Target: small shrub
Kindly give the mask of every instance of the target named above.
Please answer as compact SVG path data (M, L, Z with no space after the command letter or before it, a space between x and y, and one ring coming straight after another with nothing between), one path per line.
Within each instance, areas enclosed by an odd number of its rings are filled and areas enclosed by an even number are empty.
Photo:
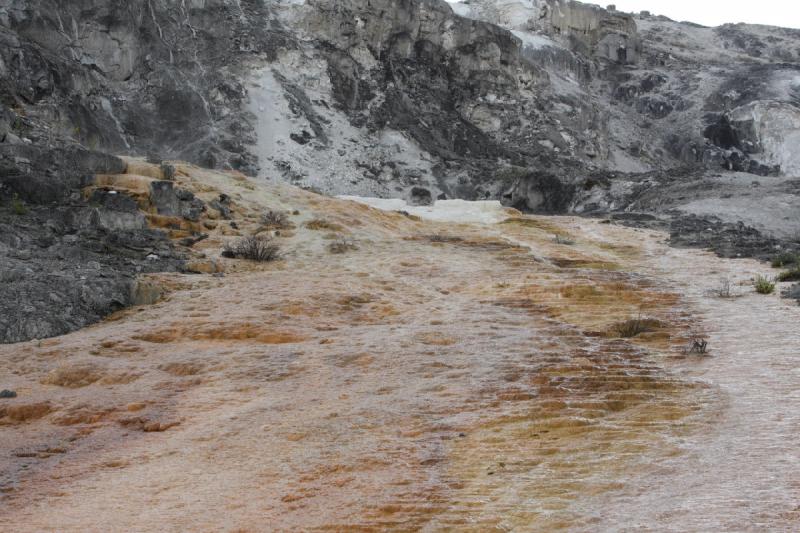
M343 254L349 251L359 250L357 244L351 239L343 237L337 239L329 244L328 247L329 252L335 254Z
M621 338L632 338L644 333L651 332L664 326L659 320L639 316L637 318L628 320L617 324L612 328L612 333Z
M707 340L701 338L697 338L693 340L692 346L689 351L689 354L695 354L702 355L707 352L708 344Z
M12 212L16 215L21 216L27 214L28 210L24 203L19 198L18 194L15 193L13 197L11 202L11 206Z
M782 252L773 258L771 264L773 268L781 268L786 267L792 265L800 265L800 258L797 254L790 252Z
M768 295L773 293L775 289L775 283L771 280L764 276L758 275L755 279L754 284L756 291L760 294Z
M717 286L710 291L711 295L721 298L732 298L736 295L733 290L733 284L729 278L722 278Z
M796 282L800 281L800 264L790 270L780 273L777 277L777 281L782 282Z
M279 246L273 243L271 238L263 236L251 236L243 238L235 243L231 244L226 244L222 254L223 257L241 259L245 259L260 262L267 262L279 259Z
M271 210L261 215L261 223L268 228L279 229L289 229L292 225L286 213L279 211Z

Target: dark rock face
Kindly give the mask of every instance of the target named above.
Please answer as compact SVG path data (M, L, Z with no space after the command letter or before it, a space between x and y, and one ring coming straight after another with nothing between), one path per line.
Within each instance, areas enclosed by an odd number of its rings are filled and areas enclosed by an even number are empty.
M586 3L563 0L549 0L542 5L536 26L546 33L556 37L567 39L574 51L587 55L621 64L635 64L641 52L641 45L635 21L628 14Z
M710 125L705 129L704 134L705 138L709 139L714 145L724 149L741 148L741 142L737 130L732 126L728 117L723 115L718 118L716 122Z
M721 256L730 258L741 257L753 257L769 261L781 247L781 241L764 235L756 229L742 223L732 224L723 222L717 218L710 217L684 216L673 218L670 229L670 244L677 246L709 248Z
M196 2L85 0L67 3L50 0L2 0L0 10L0 102L11 108L23 109L33 128L39 120L49 126L48 137L67 137L94 149L138 155L155 154L161 158L177 158L202 163L212 151L217 165L253 171L257 163L246 154L218 149L222 141L242 134L235 129L244 119L239 105L246 95L236 66L253 54L268 54L272 50L274 35L261 27L268 18L267 6L260 1L238 2L235 7L219 0Z
M46 147L30 144L17 144L1 143L0 148L0 183L6 194L17 195L23 200L37 204L47 204L62 201L73 191L86 185L94 174L117 173L124 172L126 165L121 159L104 153L87 150L80 146L73 145Z
M124 173L127 164L110 153L190 160L196 163L255 172L258 162L247 150L239 148L248 135L247 119L241 104L246 99L241 64L253 55L269 56L282 38L264 26L269 18L268 7L261 1L170 2L162 0L106 1L0 0L0 234L0 342L13 342L62 334L86 325L135 301L135 278L140 273L182 269L183 259L160 231L149 230L133 198L98 190L86 202L79 191L97 174ZM160 214L196 220L205 206L189 193L174 188L167 168L166 181L154 183L151 200Z
M170 181L155 181L151 183L150 200L153 205L161 215L179 217L192 221L197 221L202 213L205 209L205 204L201 201L195 198L193 193L189 191L174 188L174 184Z
M160 231L146 229L144 219L132 199L114 195L93 196L91 205L28 206L25 213L13 210L4 200L0 212L0 342L15 342L63 334L92 323L112 312L131 304L136 274L180 269L183 259L172 247Z
M538 172L534 172L521 178L515 185L511 193L511 202L513 206L524 211L546 214L553 214L566 213L574 197L574 186L565 183L553 174Z
M465 161L501 157L524 158L519 147L488 134L465 117L465 108L490 93L519 96L520 84L534 85L537 81L538 71L520 60L518 41L506 30L484 23L455 17L447 5L437 0L415 0L399 3L386 0L377 2L346 1L333 4L321 1L312 2L316 10L308 22L331 47L327 57L337 104L344 110L361 115L370 129L377 130L389 127L404 131L433 154L443 159ZM352 57L366 47L379 63L368 70ZM361 111L376 94L384 94L383 103L364 117Z
M432 205L434 202L431 192L427 189L420 187L414 187L411 191L409 202L411 205L422 206Z

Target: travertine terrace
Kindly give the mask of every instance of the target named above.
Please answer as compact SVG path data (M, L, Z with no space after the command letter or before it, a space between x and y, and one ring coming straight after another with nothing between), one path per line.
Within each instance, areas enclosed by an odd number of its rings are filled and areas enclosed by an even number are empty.
M746 523L770 530L794 530L799 525L797 453L790 435L799 425L796 360L798 309L774 296L715 300L706 293L723 275L743 284L763 267L754 261L724 261L707 253L666 248L663 234L605 224L602 220L534 217L506 209L501 223L436 222L279 185L177 164L177 182L208 203L222 194L229 196L233 220L199 220L210 237L194 246L194 274L156 274L139 280L144 305L127 309L94 326L58 338L0 347L0 372L19 396L0 406L0 512L2 530L41 531L556 530L634 530L668 518L677 530L728 530ZM219 257L224 244L237 236L275 231L261 226L260 217L267 209L288 212L292 228L278 231L282 259L265 265ZM128 175L98 177L97 182L131 193L158 168L131 160ZM169 230L173 239L185 238L187 221L150 215L149 223ZM644 319L648 330L630 339L621 334L623 322ZM709 339L710 353L704 356L688 353L694 338ZM342 255L329 252L329 244L345 237L351 245ZM760 400L763 390L782 395L780 403Z

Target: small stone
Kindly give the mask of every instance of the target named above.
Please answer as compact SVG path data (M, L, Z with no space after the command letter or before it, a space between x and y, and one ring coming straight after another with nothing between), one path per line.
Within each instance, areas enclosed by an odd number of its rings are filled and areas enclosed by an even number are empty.
M14 391L6 389L5 389L1 391L0 392L0 399L4 399L15 398L17 397L17 393Z

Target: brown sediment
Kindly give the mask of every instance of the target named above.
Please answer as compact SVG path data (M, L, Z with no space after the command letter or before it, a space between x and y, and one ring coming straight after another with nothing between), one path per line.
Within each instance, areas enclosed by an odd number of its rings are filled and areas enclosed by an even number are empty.
M19 397L0 405L0 423L25 428L19 434L0 433L0 446L37 450L65 441L70 443L58 457L0 457L0 519L18 528L76 530L109 528L160 531L165 525L184 530L300 530L537 529L590 527L598 511L591 505L660 458L681 452L674 441L695 430L712 395L708 388L670 369L665 362L681 353L695 326L681 296L674 289L640 272L639 254L626 243L632 230L608 227L602 239L580 233L582 221L515 216L509 223L488 226L424 221L283 186L268 186L234 176L177 164L177 182L207 201L225 193L231 200L241 235L260 231L259 213L272 208L292 214L293 232L276 236L283 258L278 265L219 259L226 277L160 275L168 294L152 305L127 310L102 324L50 341L0 348L0 370L11 376ZM608 335L617 324L642 316L659 325L630 339ZM328 253L326 232L347 231L360 241L359 249L343 254ZM221 226L194 247L208 257L218 258L227 231ZM553 233L580 238L572 247L553 242Z

